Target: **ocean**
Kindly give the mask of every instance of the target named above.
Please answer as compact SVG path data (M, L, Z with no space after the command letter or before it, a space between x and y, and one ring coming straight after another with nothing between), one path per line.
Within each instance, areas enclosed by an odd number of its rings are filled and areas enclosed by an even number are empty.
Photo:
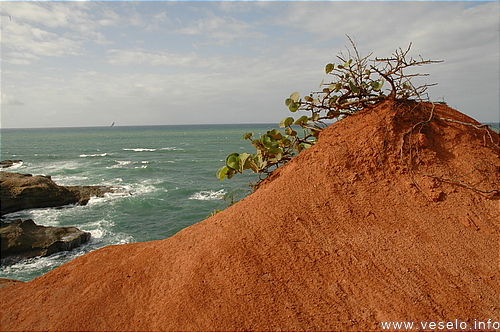
M232 199L240 200L251 191L249 184L258 180L258 175L249 172L224 181L217 180L215 173L230 152L254 152L254 148L240 136L250 131L257 135L277 126L272 124L240 124L236 125L200 125L69 128L1 129L1 160L23 160L17 165L1 170L11 172L50 175L58 185L98 185L123 188L123 192L110 194L103 198L92 198L87 205L27 210L9 214L2 218L6 221L32 218L37 224L47 226L74 226L91 233L91 241L71 251L57 253L47 257L35 258L0 267L0 277L28 281L88 252L110 245L166 239L186 227L206 219L214 210L221 210L229 206Z

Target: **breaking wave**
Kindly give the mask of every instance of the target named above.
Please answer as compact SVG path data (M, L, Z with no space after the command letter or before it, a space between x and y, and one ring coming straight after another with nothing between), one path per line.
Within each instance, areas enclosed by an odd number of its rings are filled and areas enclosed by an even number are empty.
M196 193L189 197L189 199L194 200L208 201L221 200L223 199L225 194L227 194L227 192L223 189L216 191L201 191Z
M108 155L107 153L103 153L101 154L82 154L78 156L80 157L103 157Z
M156 151L156 149L146 148L124 148L121 150L128 151L143 152L150 151L148 152Z

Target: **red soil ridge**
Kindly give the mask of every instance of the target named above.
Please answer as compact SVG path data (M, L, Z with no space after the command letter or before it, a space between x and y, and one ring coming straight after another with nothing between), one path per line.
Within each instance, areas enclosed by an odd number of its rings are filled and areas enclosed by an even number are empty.
M380 330L383 321L464 321L500 319L499 238L499 194L498 161L498 136L493 132L437 118L477 124L474 120L444 105L384 102L334 124L322 132L319 142L276 171L255 193L220 213L185 229L166 240L106 247L78 258L32 281L1 289L0 325L3 330L345 330Z

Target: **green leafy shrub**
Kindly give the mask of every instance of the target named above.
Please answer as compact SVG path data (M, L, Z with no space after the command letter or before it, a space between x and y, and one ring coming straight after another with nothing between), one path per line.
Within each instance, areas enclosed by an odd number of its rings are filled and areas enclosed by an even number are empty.
M354 42L348 37L352 48L347 48L347 54L339 53L336 63L328 63L325 67L325 73L333 76L333 81L320 83L320 91L313 92L301 98L299 92L294 92L285 100L285 104L292 113L303 111L308 113L299 117L287 117L279 122L279 127L284 129L283 133L280 129L273 129L257 138L251 133L243 134L243 139L250 140L252 145L256 149L256 153L231 153L227 157L224 165L215 173L220 180L229 179L235 175L249 169L256 173L267 175L276 168L292 159L297 154L315 144L321 131L327 126L327 122L336 121L353 114L368 106L373 105L387 99L398 100L406 100L410 99L427 100L426 89L435 84L427 84L416 86L411 82L414 77L428 76L425 74L408 74L403 71L410 67L414 67L441 61L407 58L411 46L411 42L406 50L398 49L389 58L371 58L372 53L366 56L361 56Z

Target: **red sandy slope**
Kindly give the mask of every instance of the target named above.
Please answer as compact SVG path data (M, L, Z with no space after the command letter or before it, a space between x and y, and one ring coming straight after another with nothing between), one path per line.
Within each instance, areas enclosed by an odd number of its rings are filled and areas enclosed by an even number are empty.
M411 131L413 126L428 119L432 108L430 104L406 105L387 102L332 125L322 133L319 143L281 168L255 193L224 211L184 230L167 240L107 247L85 255L30 282L1 289L1 329L8 330L351 330L381 329L380 321L431 321L500 319L499 242L499 193L481 193L466 186L486 191L499 188L498 169L498 150L490 141L492 133L457 123L436 119ZM434 116L475 123L472 119L443 105L435 105ZM420 173L461 181L463 185L441 181Z

